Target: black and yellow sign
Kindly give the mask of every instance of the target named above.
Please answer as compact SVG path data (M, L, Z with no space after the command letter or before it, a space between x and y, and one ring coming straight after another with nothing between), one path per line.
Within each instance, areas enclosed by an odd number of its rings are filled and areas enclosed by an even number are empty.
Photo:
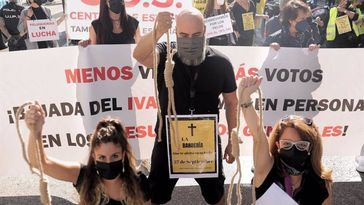
M177 124L173 116L171 121L167 115L167 132L168 154L170 178L195 178L216 177L218 176L217 143L217 115L196 115L192 116L188 115L179 115ZM173 128L177 128L178 125L178 137L176 137Z
M193 7L194 7L199 10L201 10L199 11L203 14L206 7L207 1L208 0L193 0Z
M342 15L344 16L337 17L336 22L336 24L338 31L339 34L343 34L349 32L351 32L352 31L349 19L350 18L346 15Z
M242 14L243 24L243 30L245 31L250 30L254 30L255 28L254 16L253 12L248 12L250 13L244 13Z

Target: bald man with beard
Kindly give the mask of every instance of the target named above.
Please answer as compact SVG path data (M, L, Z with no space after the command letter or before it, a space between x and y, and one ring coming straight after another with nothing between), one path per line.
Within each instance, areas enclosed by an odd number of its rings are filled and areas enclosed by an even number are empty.
M177 49L177 53L172 57L175 64L173 75L176 111L178 115L190 115L192 110L194 110L194 115L207 114L219 114L219 97L221 93L225 103L227 123L230 137L231 130L236 127L236 114L237 110L236 83L233 68L228 58L216 50L206 46L204 19L201 13L196 9L189 9L181 12L176 18L176 28L177 42L172 42L171 47ZM151 171L149 177L151 192L151 199L153 204L163 204L168 202L171 198L172 193L178 179L172 179L169 177L165 119L167 114L168 98L168 90L165 85L163 74L167 55L167 43L157 43L158 67L158 78L157 76L159 97L163 122L157 120L155 131L157 134L159 123L163 123L161 142L156 138L151 159L152 160ZM223 157L229 164L235 160L231 153L232 147L230 140L225 150L224 156L222 156L221 140L219 135L218 140L218 157L219 169L217 178L197 178L195 179L200 186L203 197L208 204L225 204L224 183L225 177L223 172L222 163ZM134 58L147 67L153 68L153 47L154 41L152 32L144 36L137 45L133 53ZM158 41L164 33L168 32L172 25L173 19L173 14L168 12L160 12L157 17L156 40Z

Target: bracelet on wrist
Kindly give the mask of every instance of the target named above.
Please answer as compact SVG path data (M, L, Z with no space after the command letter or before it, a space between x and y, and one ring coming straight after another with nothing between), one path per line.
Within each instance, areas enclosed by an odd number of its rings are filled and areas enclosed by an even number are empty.
M247 103L243 103L239 106L241 106L241 108L245 109L251 106L252 106L253 102L254 101L251 101Z

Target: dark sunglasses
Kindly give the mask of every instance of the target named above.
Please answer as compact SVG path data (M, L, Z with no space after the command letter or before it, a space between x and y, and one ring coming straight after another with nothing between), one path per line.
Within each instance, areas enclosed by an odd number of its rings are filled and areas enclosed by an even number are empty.
M282 122L286 122L295 120L299 120L303 121L306 125L311 126L313 124L313 120L309 118L304 117L296 115L287 115L283 117L283 119L282 117L280 121Z

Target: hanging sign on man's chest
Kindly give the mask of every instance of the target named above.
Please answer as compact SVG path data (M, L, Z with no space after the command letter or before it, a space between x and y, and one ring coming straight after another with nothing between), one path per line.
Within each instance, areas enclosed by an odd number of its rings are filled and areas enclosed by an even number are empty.
M166 120L168 156L170 178L209 178L218 176L218 152L217 115L177 115L178 121L176 122L173 115L170 120L166 115Z

